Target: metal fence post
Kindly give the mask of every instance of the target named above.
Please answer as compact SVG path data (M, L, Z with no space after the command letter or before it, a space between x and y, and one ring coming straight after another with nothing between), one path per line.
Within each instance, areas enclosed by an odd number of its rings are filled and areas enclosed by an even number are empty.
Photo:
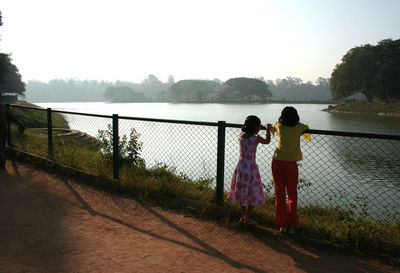
M7 117L7 142L8 146L12 146L11 141L11 126L10 121ZM8 103L6 107L8 108L9 111L10 106Z
M50 159L53 159L53 142L52 125L52 112L51 108L47 108L47 116L48 134L48 154Z
M218 134L217 155L217 168L216 189L216 194L217 202L223 202L224 184L224 174L225 152L225 138L226 122L224 121L218 121Z
M118 114L113 114L113 178L117 180L119 179L119 135L118 118Z

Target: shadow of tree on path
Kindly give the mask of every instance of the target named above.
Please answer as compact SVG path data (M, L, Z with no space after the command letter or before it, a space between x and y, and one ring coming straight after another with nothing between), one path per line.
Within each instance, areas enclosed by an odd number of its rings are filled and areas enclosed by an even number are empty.
M63 255L59 250L65 248L62 242L68 241L68 233L62 230L65 205L60 199L48 192L45 186L28 183L22 179L20 174L16 165L12 163L12 167L8 164L8 170L2 170L0 173L0 272L63 272L65 269ZM48 239L52 236L52 240Z
M371 267L371 264L360 262L348 256L328 250L324 251L319 250L311 246L299 246L291 240L279 238L269 231L263 231L258 228L250 226L240 231L252 235L277 252L282 253L291 257L296 261L298 268L307 272L384 272L378 268ZM268 272L263 269L254 267L254 266L237 261L199 238L186 229L179 225L179 223L171 220L161 214L148 204L134 200L151 214L167 225L195 243L198 247L163 236L128 223L117 218L94 210L67 181L63 182L81 204L83 209L87 210L90 214L100 216L113 222L124 226L138 232L141 232L159 239L191 249L203 254L219 259L237 269L248 270L255 272Z

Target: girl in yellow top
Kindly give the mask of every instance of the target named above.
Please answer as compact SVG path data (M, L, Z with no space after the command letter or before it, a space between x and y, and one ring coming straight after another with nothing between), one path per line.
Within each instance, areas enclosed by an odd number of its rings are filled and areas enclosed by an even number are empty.
M271 129L272 134L278 133L278 139L277 146L274 153L272 163L272 172L276 201L276 223L280 228L280 232L287 232L294 235L295 231L294 227L299 224L297 212L297 194L298 170L297 161L302 160L303 158L300 148L300 136L310 128L306 125L299 122L299 118L296 108L288 106L283 109L280 116L279 121L275 123ZM288 207L286 204L286 193L288 197Z

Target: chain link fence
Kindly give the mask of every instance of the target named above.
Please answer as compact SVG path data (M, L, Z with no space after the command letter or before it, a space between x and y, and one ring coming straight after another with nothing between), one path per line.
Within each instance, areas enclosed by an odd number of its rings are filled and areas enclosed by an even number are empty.
M301 147L304 159L298 162L299 170L298 197L298 207L304 207L312 206L350 212L360 216L388 223L392 223L400 220L399 210L400 202L400 136L391 136L330 131L310 130L311 136L311 141L307 142L301 137ZM265 145L259 144L257 152L257 162L263 182L266 196L274 199L274 193L271 166L272 157L277 141L277 136L272 136L270 144ZM225 172L226 176L225 191L229 190L229 182L239 156L238 147L238 129L232 127L227 135Z
M229 190L231 178L239 157L239 148L238 139L241 125L235 124L155 119L98 115L37 109L31 107L11 106L13 108L27 112L32 116L36 116L38 111L45 115L52 126L45 124L27 129L23 137L26 144L18 147L31 153L34 145L48 145L48 155L39 154L43 156L48 156L59 162L88 171L96 175L118 178L118 164L109 164L109 168L100 167L102 161L101 153L113 153L116 148L121 153L130 153L148 168L164 164L189 179L208 179L217 190L218 198L223 198L223 193ZM400 218L398 211L400 204L400 136L349 133L345 132L310 130L312 141L306 142L302 137L301 144L304 160L299 162L298 204L300 208L315 207L349 211L358 215L387 223L399 222ZM266 196L273 200L274 196L271 169L272 157L278 136L272 136L270 144L259 144L257 152L257 160L264 186ZM119 144L128 142L134 136L135 151L124 150L124 145L117 147L112 139L119 136ZM11 138L13 144L18 144L21 137L16 131ZM39 140L32 137L41 131ZM110 155L110 160L117 160L115 156ZM60 115L66 120L68 125L61 119Z
M188 178L193 179L207 178L211 179L215 178L217 142L217 129L214 123L210 123L183 121L160 120L152 119L144 119L125 117L119 117L119 121L120 135L128 135L133 127L139 136L138 140L142 145L141 156L145 161L146 166L150 168L159 165L165 165L176 170L177 173L185 174Z

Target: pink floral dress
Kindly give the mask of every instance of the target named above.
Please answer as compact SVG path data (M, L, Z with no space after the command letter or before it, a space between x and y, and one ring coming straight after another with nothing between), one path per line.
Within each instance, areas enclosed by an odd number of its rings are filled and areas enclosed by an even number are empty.
M257 139L258 135L253 135L248 138L244 138L245 133L243 132L239 135L240 153L240 159L234 171L233 177L232 177L230 190L228 194L228 198L235 202L240 202L242 206L249 206L247 205L258 206L263 204L266 202L259 171L258 166L256 163L256 159Z

